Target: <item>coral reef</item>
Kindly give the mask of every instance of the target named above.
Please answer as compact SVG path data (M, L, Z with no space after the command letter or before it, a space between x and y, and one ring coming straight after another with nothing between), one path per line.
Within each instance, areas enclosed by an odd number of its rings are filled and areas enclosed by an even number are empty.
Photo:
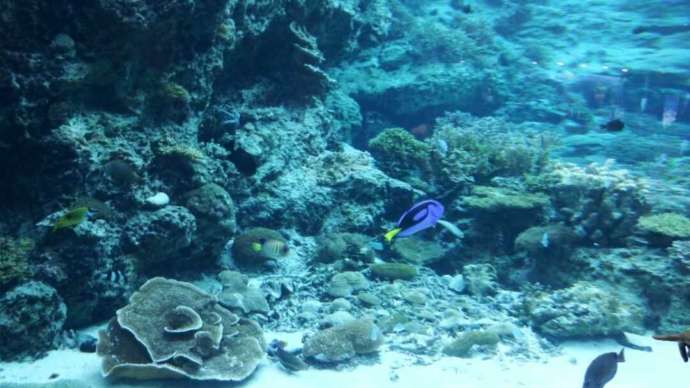
M41 282L31 281L20 285L6 292L0 299L0 330L3 334L0 338L0 359L7 361L20 360L25 357L33 357L40 356L57 345L59 336L64 324L67 310L61 298L55 289Z
M180 252L191 245L197 228L196 219L188 209L180 206L168 206L152 212L143 212L130 219L124 227L123 235L125 252L137 255L144 266L171 265L170 260L177 260L182 262L186 259Z
M219 305L217 299L188 283L162 278L154 278L149 280L132 296L128 305L117 311L117 316L110 321L107 328L99 332L98 354L102 357L103 374L107 377L142 379L175 378L183 377L194 380L240 381L251 375L264 355L266 345L260 328L252 321L240 318Z
M550 182L547 189L556 213L555 221L562 221L573 228L578 236L587 241L605 246L615 246L623 244L628 236L633 234L639 217L650 209L645 197L645 183L642 179L632 176L628 171L613 169L611 161L600 165L591 164L583 168L572 164L555 163L544 179Z
M411 177L416 173L428 172L429 168L428 161L431 148L429 145L416 139L413 135L401 128L389 128L384 130L368 142L368 147L381 169L388 175L395 178L404 180Z
M584 282L579 282L568 288L554 291L550 293L540 292L527 297L525 308L526 313L535 329L546 336L559 339L590 337L613 335L625 331L639 333L644 332L644 305L635 295L617 291L609 287L603 288L592 283Z

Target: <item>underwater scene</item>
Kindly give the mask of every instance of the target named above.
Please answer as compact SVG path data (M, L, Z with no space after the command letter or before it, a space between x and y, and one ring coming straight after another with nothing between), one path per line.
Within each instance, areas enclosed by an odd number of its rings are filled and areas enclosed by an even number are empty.
M0 388L245 388L421 388L667 388L688 382L690 345L690 0L3 0L0 13Z

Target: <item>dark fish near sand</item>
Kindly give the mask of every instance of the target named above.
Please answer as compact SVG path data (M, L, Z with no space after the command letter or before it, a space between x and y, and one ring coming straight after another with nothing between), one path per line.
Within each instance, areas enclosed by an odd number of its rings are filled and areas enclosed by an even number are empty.
M278 340L273 340L269 345L268 352L270 356L275 357L282 367L291 372L307 369L308 366L300 357L293 353L286 350L285 347L287 346L286 342Z
M622 120L618 119L613 119L606 123L601 125L600 128L610 132L618 132L623 130L625 126L624 122Z
M600 355L593 360L587 368L583 385L583 388L602 388L616 375L617 369L617 363L625 361L624 352L623 348L619 353L611 352Z

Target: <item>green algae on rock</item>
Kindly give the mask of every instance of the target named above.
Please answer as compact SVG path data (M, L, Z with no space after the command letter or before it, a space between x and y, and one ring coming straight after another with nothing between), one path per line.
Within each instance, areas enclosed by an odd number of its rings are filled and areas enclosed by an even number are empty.
M373 276L387 280L411 280L417 276L417 270L415 266L409 264L399 263L378 263L370 265L370 269Z
M388 128L369 141L369 148L383 171L394 178L403 179L410 177L410 171L416 171L429 169L427 163L431 149L429 145L416 139L413 135L401 128Z
M538 193L519 192L511 189L497 187L483 186L474 186L472 194L462 198L462 203L469 208L473 210L495 213L507 210L537 210L547 205L550 199L545 195Z
M3 291L26 278L30 273L29 256L35 245L33 240L25 238L17 239L3 235L0 239L0 291Z
M425 240L411 236L413 237L409 237L400 239L395 239L391 247L394 253L403 261L410 264L423 265L431 264L440 260L446 255L447 251L442 245L434 241Z
M637 227L643 234L647 235L651 243L660 246L669 246L673 240L686 240L690 239L690 219L680 214L672 213L663 213L659 214L654 214L640 217L638 221Z

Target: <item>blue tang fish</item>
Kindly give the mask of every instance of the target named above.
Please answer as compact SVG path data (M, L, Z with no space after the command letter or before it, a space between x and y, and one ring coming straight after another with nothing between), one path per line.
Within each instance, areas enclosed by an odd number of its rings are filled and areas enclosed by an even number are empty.
M424 200L413 205L411 208L404 212L397 223L397 227L391 230L384 235L384 239L389 242L396 237L406 237L433 226L437 223L444 213L444 208L442 204L435 200Z
M623 348L619 353L612 352L603 354L597 357L591 362L586 371L583 388L603 388L616 375L617 369L617 364L625 361Z

